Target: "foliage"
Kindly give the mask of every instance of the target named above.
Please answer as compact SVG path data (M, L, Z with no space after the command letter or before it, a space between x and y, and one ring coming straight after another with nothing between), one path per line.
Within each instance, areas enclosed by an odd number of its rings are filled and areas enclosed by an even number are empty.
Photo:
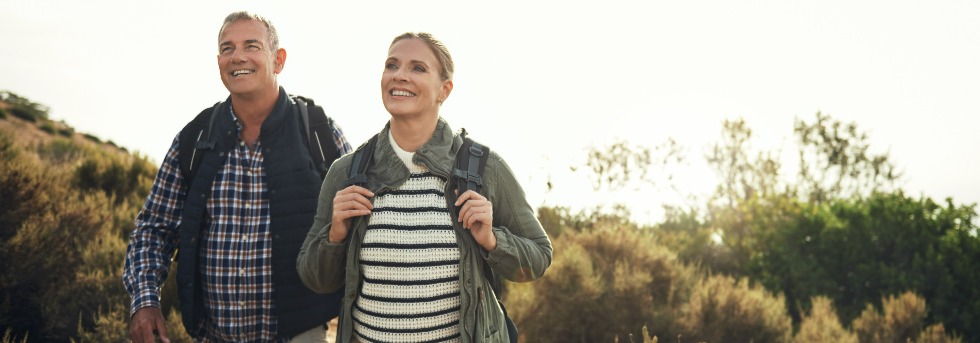
M867 194L871 192L887 190L881 188L890 186L901 177L886 153L874 154L870 152L867 133L859 132L855 123L845 124L826 115L818 112L816 122L809 124L801 120L795 121L794 130L801 145L799 153L800 170L798 183L800 194L810 201L818 203L854 194Z
M152 183L153 172L152 167L146 159L132 158L128 163L120 158L109 155L103 155L86 158L77 169L72 183L82 190L98 190L116 199L117 203L127 199L133 199L135 194L147 194Z
M606 189L616 190L631 186L638 187L645 184L653 184L650 172L651 167L658 166L665 172L668 165L679 162L683 159L678 146L674 140L670 139L653 149L637 145L632 145L625 141L620 140L607 147L589 149L586 165L591 171L590 175L593 179L594 190ZM666 179L670 180L673 176L666 174Z
M128 233L139 204L146 195L151 166L143 159L126 159L90 148L82 148L65 139L53 139L50 144L34 148L15 145L8 133L0 133L0 260L13 262L0 265L0 327L7 327L10 337L25 337L25 341L63 341L71 337L85 338L85 333L96 327L116 328L127 325L128 297L121 283L121 269ZM69 163L82 158L96 166L124 166L123 173L114 180L129 188L120 191L117 184L110 188L78 187L73 181L80 165ZM95 173L107 180L107 173Z
M912 293L905 293L899 296L892 296L882 299L883 314L879 312L869 304L859 317L852 324L853 328L861 342L878 343L901 343L909 341L950 342L959 341L959 339L949 337L944 334L944 328L941 324L932 326L926 330L921 330L927 312L925 300Z
M899 192L891 194L876 194L865 200L837 200L824 205L807 204L778 222L769 222L773 230L760 240L759 251L765 252L755 255L748 273L771 289L783 292L791 302L792 311L807 304L798 301L825 294L834 300L846 321L854 319L867 303L877 303L881 297L910 290L923 295L933 307L928 317L928 322L940 322L969 337L976 337L978 329L971 325L980 315L980 301L962 299L980 299L980 291L975 286L980 280L980 245L973 222L977 216L973 207L958 207L950 203L940 206L928 199L912 199Z
M713 275L702 279L696 284L681 316L677 323L681 337L698 341L719 342L743 341L750 342L788 342L792 334L792 321L786 314L786 309L783 297L773 295L759 285L751 285L747 279L736 280L728 276Z
M6 110L15 116L31 122L46 121L48 118L48 107L31 101L14 93L7 91L0 91L0 101L5 102L11 106Z
M43 122L38 126L41 130L50 134L55 134L56 130L54 126L51 122Z
M793 343L858 343L858 337L842 326L835 310L831 299L823 296L818 296L811 300L811 308L809 314L804 314L798 331L794 337Z
M584 232L568 231L553 241L555 254L552 266L544 277L532 283L512 284L506 300L508 311L517 324L525 341L611 342L615 336L625 336L645 325L651 326L654 332L670 332L669 323L673 322L672 317L686 298L685 292L691 288L696 274L694 269L678 263L672 253L657 244L651 236L636 230L603 227ZM547 318L547 323L541 323L543 318Z

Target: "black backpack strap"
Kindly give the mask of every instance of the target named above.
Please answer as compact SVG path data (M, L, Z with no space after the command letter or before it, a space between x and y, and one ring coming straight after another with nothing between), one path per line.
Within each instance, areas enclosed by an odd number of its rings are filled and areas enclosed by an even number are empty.
M452 175L452 182L456 191L461 194L469 189L479 193L485 186L483 176L490 153L490 148L470 139L464 129L461 134L463 142L456 155ZM483 266L483 272L489 282L494 293L498 299L499 305L503 311L510 341L517 342L518 332L516 325L508 315L504 304L500 301L503 289L502 281L485 260ZM460 207L456 207L455 212L459 213ZM457 197L458 195L453 194L448 196Z
M294 95L293 98L298 105L300 114L305 130L303 130L308 140L308 146L315 165L320 172L321 177L325 176L327 171L332 163L339 157L339 150L333 136L333 120L327 116L325 112L321 106L316 105L312 99Z
M348 178L345 183L344 188L354 185L365 186L368 180L366 173L367 169L372 158L379 135L380 134L375 134L364 144L355 150L352 157L352 163L348 174Z
M464 140L456 156L455 165L452 171L452 176L455 188L461 194L469 189L480 193L484 185L482 175L484 171L490 152L489 148L478 143L469 138L464 136Z
M180 170L185 183L189 186L196 174L196 167L198 166L202 155L202 150L209 150L214 148L215 144L211 139L211 133L216 119L220 110L222 102L218 101L214 106L202 110L188 125L186 129L190 129L191 132L179 134L178 154L179 158Z

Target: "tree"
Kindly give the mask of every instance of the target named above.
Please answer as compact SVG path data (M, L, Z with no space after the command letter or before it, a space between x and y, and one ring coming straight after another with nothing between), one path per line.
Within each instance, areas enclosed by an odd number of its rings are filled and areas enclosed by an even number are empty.
M800 165L798 185L800 194L810 201L818 203L841 197L856 195L866 195L870 192L885 190L899 179L901 175L886 153L877 154L871 153L867 134L858 131L856 123L845 124L817 111L815 122L811 124L798 119L793 127L800 143L799 158Z

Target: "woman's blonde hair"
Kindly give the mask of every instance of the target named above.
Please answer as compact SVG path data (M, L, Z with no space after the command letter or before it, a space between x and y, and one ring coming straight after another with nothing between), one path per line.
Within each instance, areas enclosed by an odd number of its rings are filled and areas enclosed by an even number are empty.
M419 39L430 47L437 59L440 65L440 76L443 81L452 79L454 71L454 64L447 47L440 41L434 38L431 34L423 32L406 32L394 38L391 44L392 45L399 41L406 39Z

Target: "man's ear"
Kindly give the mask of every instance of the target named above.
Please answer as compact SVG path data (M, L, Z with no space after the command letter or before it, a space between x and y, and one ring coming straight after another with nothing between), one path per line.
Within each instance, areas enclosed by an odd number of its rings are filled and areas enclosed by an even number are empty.
M283 48L279 48L275 53L275 73L278 74L283 70L287 56L286 50Z

